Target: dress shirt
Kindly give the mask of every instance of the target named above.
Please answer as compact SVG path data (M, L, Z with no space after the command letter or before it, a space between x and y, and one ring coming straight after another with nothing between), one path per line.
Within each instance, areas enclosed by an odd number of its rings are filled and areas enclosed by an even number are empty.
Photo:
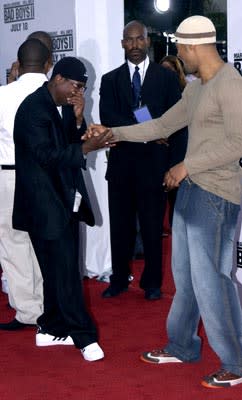
M142 86L145 76L146 72L150 62L148 56L146 56L145 60L143 60L140 64L136 65L139 67L139 72L141 80L141 84ZM133 75L135 71L136 64L134 64L128 60L127 62L128 64L130 75L130 76L132 82Z
M150 62L148 56L146 56L145 60L144 60L139 64L137 66L139 67L139 71L138 71L140 75L141 81L141 85L142 87L145 76L147 70ZM130 73L131 81L132 83L133 73L134 75L136 65L130 62L128 59L128 65ZM140 99L140 104L141 102L141 97ZM148 142L143 142L146 143Z
M47 79L46 75L41 73L27 73L20 76L18 80L6 85L0 87L0 165L15 165L14 150L13 132L14 126L14 120L16 112L19 106L26 97L40 87Z

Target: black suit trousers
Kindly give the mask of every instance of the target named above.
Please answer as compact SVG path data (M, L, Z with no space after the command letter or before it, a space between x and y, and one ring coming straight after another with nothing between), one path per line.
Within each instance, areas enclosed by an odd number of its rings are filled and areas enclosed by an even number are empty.
M144 249L145 263L144 269L140 281L140 287L144 289L153 288L160 288L162 280L162 233L166 199L166 195L162 187L162 179L159 184L147 185L147 180L141 177L132 180L132 173L130 177L124 181L112 180L108 181L110 224L112 263L113 273L111 277L111 283L114 285L124 287L128 285L128 277L130 273L129 263L132 258L136 235L136 216L138 216L143 244Z
M82 348L92 343L97 341L97 335L95 325L86 310L83 295L78 262L78 221L72 220L57 240L44 240L30 233L30 237L39 263L43 278L44 304L44 313L38 318L37 323L42 327L44 331L52 335L60 337L71 336L77 348Z

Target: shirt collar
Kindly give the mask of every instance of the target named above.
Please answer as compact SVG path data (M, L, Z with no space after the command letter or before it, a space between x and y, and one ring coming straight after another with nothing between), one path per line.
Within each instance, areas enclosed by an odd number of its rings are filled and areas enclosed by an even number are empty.
M142 84L148 67L150 62L148 55L147 55L145 59L139 64L137 66L139 67L139 71L141 78L141 82ZM131 79L132 81L132 77L135 70L136 64L133 64L131 61L127 60L127 62L129 69Z
M32 79L35 80L37 79L45 81L46 79L47 81L47 76L43 73L35 73L27 72L29 73L25 73L21 75L20 76L18 79L19 81L30 80Z

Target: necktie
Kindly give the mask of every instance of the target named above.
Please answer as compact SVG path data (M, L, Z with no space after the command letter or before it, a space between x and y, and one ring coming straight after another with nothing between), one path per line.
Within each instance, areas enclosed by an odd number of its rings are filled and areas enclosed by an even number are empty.
M139 68L137 65L135 68L135 71L132 78L132 82L133 98L133 107L135 108L139 106L140 95L141 89L141 81L139 72Z

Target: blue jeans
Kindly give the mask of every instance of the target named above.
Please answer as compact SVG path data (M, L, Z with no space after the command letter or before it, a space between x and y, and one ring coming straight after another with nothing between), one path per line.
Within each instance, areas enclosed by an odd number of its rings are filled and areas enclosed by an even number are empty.
M200 359L201 341L197 333L199 320L202 319L209 343L220 359L222 368L242 376L242 322L241 311L237 289L231 278L233 246L236 222L240 207L202 189L187 178L179 187L174 214L172 234L172 268L176 291L167 321L167 328L169 341L166 350L171 354L184 361L196 361Z

